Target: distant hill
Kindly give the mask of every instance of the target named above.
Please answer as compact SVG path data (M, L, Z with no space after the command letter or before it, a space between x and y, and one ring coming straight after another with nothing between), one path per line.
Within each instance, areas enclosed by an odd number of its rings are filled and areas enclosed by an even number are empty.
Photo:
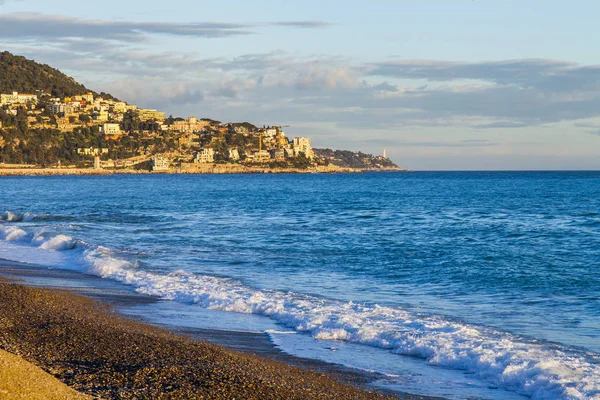
M362 152L354 152L346 150L333 150L328 148L322 149L314 148L313 151L319 156L327 160L334 165L345 168L368 169L379 169L383 168L388 169L400 168L388 158L385 158L381 156L375 156L371 154L367 154Z
M47 65L38 63L32 60L29 60L22 56L16 56L7 51L0 52L0 93L10 93L14 91L22 93L28 93L37 94L37 90L43 90L54 97L62 97L88 93L91 92L97 97L98 93L94 92L58 70ZM100 93L104 98L113 98L110 94Z

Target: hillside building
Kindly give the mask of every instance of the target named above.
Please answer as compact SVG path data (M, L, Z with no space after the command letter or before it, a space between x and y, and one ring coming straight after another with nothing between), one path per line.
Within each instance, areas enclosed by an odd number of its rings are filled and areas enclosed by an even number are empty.
M210 125L209 121L199 120L195 117L191 116L187 120L181 121L176 121L171 125L170 129L173 131L185 133L192 133L197 132L201 130Z
M240 159L239 150L237 149L230 149L228 153L230 161L231 160L236 161Z
M106 154L108 154L109 150L108 148L96 148L90 147L88 148L77 148L77 154L82 155L91 155L96 156Z
M214 161L214 156L215 152L214 149L208 148L206 148L199 151L194 158L194 162L197 163L213 163Z
M165 171L169 169L170 162L167 158L161 157L156 157L152 159L152 171Z
M0 94L0 105L20 104L33 103L37 103L38 99L37 100L37 95L29 94L20 94L17 92L12 92L12 94Z
M299 156L302 152L308 158L313 158L314 154L311 146L311 142L310 138L302 137L295 137L292 144L293 148L294 156Z
M123 133L120 128L120 124L110 123L106 123L101 126L101 127L100 131L102 135L109 136L119 135L123 134Z
M165 113L154 110L148 109L139 109L138 112L138 116L141 121L145 121L154 120L160 123L161 124L164 122L165 118Z

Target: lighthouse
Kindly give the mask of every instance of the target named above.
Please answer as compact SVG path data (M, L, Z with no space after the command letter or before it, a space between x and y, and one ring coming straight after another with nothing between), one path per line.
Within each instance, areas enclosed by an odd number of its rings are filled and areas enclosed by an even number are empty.
M386 148L385 150L384 148L383 153L383 158L387 158Z

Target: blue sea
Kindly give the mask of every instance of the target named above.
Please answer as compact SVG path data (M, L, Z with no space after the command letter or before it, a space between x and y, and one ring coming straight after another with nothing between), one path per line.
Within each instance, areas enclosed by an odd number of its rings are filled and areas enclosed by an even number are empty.
M461 399L600 399L600 172L417 172L322 175L136 175L85 177L0 177L0 258L91 274L123 284L138 292L159 297L165 301L132 307L124 312L146 316L154 322L182 326L266 332L274 344L287 353L381 373L380 386L396 390Z

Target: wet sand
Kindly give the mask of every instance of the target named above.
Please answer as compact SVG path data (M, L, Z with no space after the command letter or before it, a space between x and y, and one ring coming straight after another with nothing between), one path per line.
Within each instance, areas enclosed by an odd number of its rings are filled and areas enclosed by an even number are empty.
M200 329L183 329L173 333L117 314L111 306L158 301L153 298L121 290L115 290L112 283L101 279L72 272L47 269L1 261L0 276L23 280L34 287L4 282L0 284L0 347L37 365L71 387L83 393L104 398L188 398L299 399L312 398L335 399L372 399L389 397L390 393L379 394L363 391L367 384L377 379L375 375L322 362L290 356L276 349L264 334ZM402 398L423 398L418 396L394 394ZM62 287L62 290L42 288L49 286ZM83 293L85 297L73 293Z

